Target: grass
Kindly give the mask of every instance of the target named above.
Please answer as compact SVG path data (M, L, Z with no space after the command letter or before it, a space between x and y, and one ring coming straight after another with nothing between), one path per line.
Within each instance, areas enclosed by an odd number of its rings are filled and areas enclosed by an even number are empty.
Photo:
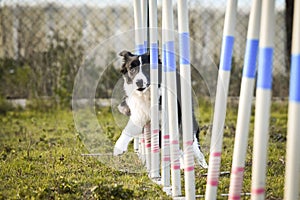
M118 162L113 158L108 158L104 163L93 157L83 157L82 153L102 151L97 145L99 141L97 131L89 138L85 138L83 132L75 129L72 112L66 109L61 110L51 110L43 112L33 110L9 111L4 114L0 115L0 181L0 199L169 199L160 186L153 183L144 171L133 173L128 170L118 171L117 166L129 162L128 169L137 164L130 157L118 158ZM269 156L267 174L267 199L283 199L283 194L287 113L287 102L273 104L270 125ZM221 171L230 171L232 157L237 111L237 105L230 105L227 114L224 136ZM98 111L97 116L101 121L102 132L113 144L120 134L120 130L113 119L110 109L105 108ZM251 176L253 129L254 118L252 116L251 120L249 144L246 165L243 192L249 192L251 187ZM211 110L208 104L200 108L199 120L202 128L200 138L207 138L210 131ZM208 171L196 167L196 188L197 194L205 194L206 179L204 175ZM228 193L229 187L229 174L220 178L218 193ZM208 161L208 147L204 147ZM202 143L208 142L204 139ZM89 142L90 146L85 145Z

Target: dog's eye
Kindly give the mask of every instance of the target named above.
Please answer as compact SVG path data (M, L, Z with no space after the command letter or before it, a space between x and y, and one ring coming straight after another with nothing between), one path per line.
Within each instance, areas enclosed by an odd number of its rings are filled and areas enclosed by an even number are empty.
M130 71L132 73L136 72L136 68L134 67L135 68L131 68Z
M131 67L132 68L134 68L140 65L140 64L139 60L134 60L133 62L132 60Z

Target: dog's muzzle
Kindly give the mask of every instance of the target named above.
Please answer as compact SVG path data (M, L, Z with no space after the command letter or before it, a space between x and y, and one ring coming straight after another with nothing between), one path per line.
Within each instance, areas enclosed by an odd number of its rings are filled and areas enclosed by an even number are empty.
M148 83L144 84L143 80L138 80L136 83L137 87L138 86L137 90L141 92L142 92L151 85Z

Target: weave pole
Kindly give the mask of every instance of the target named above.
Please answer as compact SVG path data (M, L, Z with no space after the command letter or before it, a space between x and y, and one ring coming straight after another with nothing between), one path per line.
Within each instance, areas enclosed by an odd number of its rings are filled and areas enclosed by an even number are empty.
M147 39L145 38L147 35L147 0L134 0L134 11L135 31L136 55L140 55L144 54L147 50L145 44L147 44ZM150 125L147 126L149 127L145 127L144 130L143 136L141 136L141 147L143 148L144 145L144 150L139 150L135 148L138 147L139 142L138 138L135 138L134 143L134 149L140 153L140 154L144 152L145 155L141 157L145 157L146 163L146 168L150 173L151 167L151 136Z
M241 194L243 183L243 179L245 163L246 156L248 144L249 125L250 121L252 100L253 96L255 80L257 55L259 39L260 24L261 8L261 0L253 0L249 20L246 49L244 61L243 74L241 85L240 96L236 129L234 148L229 192L229 199L236 200L241 198Z
M165 189L170 187L170 139L168 123L168 112L167 99L166 78L166 69L167 65L166 58L166 51L165 38L166 32L165 23L165 19L163 16L162 21L162 81L161 85L162 99L162 107L161 114L162 112L161 121L161 145L162 143L161 150L161 164L162 162L161 168L162 166L161 173L161 182ZM165 6L162 6L162 13L166 13L166 9Z
M134 0L134 17L135 35L135 54L140 55L143 53L144 49L143 33L141 27L142 29L142 19L141 4L140 0ZM135 137L134 140L134 149L137 153L139 150L139 137ZM141 154L141 150L140 148L140 152ZM141 140L143 140L142 138Z
M262 1L262 13L261 18L260 39L259 49L258 72L257 82L256 97L256 107L254 129L253 159L252 168L252 182L251 191L252 199L265 199L265 181L266 177L267 155L268 140L270 111L271 101L272 77L272 61L273 57L275 13L275 6L274 0Z
M179 140L178 115L177 100L176 75L176 68L175 47L175 43L173 15L173 9L172 0L163 0L163 6L165 7L163 15L166 30L165 32L166 58L166 69L167 91L167 95L168 117L170 137L170 152L171 164L172 196L176 197L181 195L180 169L180 163Z
M218 78L217 86L216 99L214 110L214 114L212 134L210 152L209 164L207 182L206 190L205 199L208 200L216 199L219 176L221 161L221 155L223 139L223 131L226 113L227 98L231 67L231 62L233 49L234 39L234 32L236 20L237 4L237 0L228 0L226 9L224 26L222 46L220 62Z
M143 22L142 18L144 14L141 12L145 9L142 9L141 0L134 0L134 16L135 34L135 54L140 55L144 53L144 32L142 28L143 28Z
M287 147L286 162L285 179L284 198L285 200L296 199L300 199L300 161L299 157L300 135L300 125L299 121L300 117L300 2L299 0L294 2L294 7L293 30L291 63L290 82L289 104L288 119Z
M158 82L158 44L157 15L157 0L149 0L149 20L150 24L149 28L150 34L150 70L151 76L150 74L151 80L151 169L150 174L151 178L159 178L160 176L159 172L160 168L160 160L159 137L159 105Z
M142 24L143 40L144 42L143 41L144 46L143 53L146 53L148 48L148 0L141 0L142 17ZM150 14L152 14L151 12Z
M178 25L180 53L180 73L181 83L182 121L183 142L184 160L185 194L185 198L189 200L195 199L195 183L194 162L193 139L193 113L192 109L191 78L190 55L189 27L188 10L187 0L178 0Z

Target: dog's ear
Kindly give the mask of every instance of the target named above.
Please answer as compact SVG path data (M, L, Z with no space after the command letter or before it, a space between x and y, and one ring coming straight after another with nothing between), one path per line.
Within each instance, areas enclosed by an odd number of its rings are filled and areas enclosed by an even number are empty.
M125 64L123 64L120 71L122 74L126 74L127 72L127 67L126 69Z
M126 50L124 50L118 54L121 56L123 56L123 57L126 62L129 58L134 56L135 55L130 52Z
M122 64L120 72L123 74L126 74L127 72L126 64L129 59L135 55L130 52L126 50L123 50L123 51L118 54L123 57L123 64Z

